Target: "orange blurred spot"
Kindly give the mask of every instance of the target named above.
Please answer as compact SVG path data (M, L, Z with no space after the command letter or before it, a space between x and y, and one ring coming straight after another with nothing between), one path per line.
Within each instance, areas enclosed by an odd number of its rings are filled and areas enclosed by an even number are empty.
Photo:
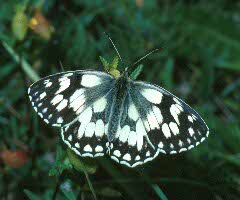
M28 162L29 158L29 154L27 152L19 150L17 151L5 150L0 153L0 158L3 160L4 164L12 168L20 168L26 164Z
M136 0L136 3L137 7L141 8L141 6L142 8L144 4L144 0Z

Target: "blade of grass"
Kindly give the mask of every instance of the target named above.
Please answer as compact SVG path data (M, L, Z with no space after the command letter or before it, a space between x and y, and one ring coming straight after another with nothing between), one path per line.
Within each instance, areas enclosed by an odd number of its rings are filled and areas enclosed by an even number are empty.
M159 186L155 183L154 182L149 176L145 175L139 171L138 172L141 178L142 179L146 181L160 198L162 200L168 200L168 199L163 192Z
M132 73L130 77L132 80L136 80L137 78L140 74L143 68L143 65L142 64L138 66Z
M154 190L162 200L168 200L168 199L160 188L157 184L152 184L152 187Z
M82 162L83 166L84 174L85 174L89 187L92 193L95 200L97 200L97 197L95 191L91 182L87 171L83 163Z
M19 56L6 42L2 41L2 44L4 47L12 57L16 63L20 64L23 70L32 81L35 82L39 80L40 78L36 72L32 69L30 65L24 58Z
M133 184L132 183L130 188L129 185L123 182L121 182L122 178L126 176L125 174L121 173L121 170L117 169L113 164L108 158L102 158L98 161L100 161L100 163L107 173L109 173L113 178L115 182L119 184L122 189L129 195L131 199L152 199L145 193L140 192L139 186ZM136 183L139 183L139 178L135 179Z
M39 200L42 198L38 196L29 190L25 189L24 188L24 192L29 199L32 200Z

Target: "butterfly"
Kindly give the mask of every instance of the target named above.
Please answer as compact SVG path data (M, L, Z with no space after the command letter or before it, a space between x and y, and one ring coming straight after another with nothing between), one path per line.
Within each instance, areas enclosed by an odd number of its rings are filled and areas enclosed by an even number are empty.
M157 157L159 153L168 154L174 154L183 152L191 149L197 146L207 138L209 134L209 130L205 122L197 112L184 102L160 86L140 81L136 81L132 80L127 69L119 76L114 76L110 73L91 70L82 70L62 72L48 76L32 84L28 90L28 94L33 107L38 114L47 124L60 128L62 140L78 155L84 157L96 157L108 155L114 160L129 167L135 167L152 160Z

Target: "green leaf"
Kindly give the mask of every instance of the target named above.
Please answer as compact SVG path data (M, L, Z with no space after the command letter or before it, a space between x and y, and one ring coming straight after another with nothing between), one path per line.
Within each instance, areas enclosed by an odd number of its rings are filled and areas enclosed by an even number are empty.
M162 200L168 200L168 199L160 188L157 184L152 184L152 186L155 191L161 199Z
M109 65L110 65L107 61L106 59L101 56L99 56L100 59L103 65L105 70L109 70Z
M17 39L21 41L25 39L28 29L28 20L27 16L24 12L18 11L13 18L12 23L12 31L14 35Z
M30 200L41 200L42 198L30 191L31 190L24 189L24 192Z
M12 57L16 63L21 64L21 66L23 70L33 82L35 82L39 80L40 78L36 72L32 69L30 65L24 58L19 56L6 42L2 41L2 44L8 52Z
M77 155L69 148L68 147L67 151L69 159L72 164L76 170L83 172L84 172L85 175L90 189L92 193L95 200L97 199L96 194L93 187L89 177L88 174L88 173L95 174L97 167L97 166L92 163L90 159L89 162L86 162L86 166L85 167L85 163L81 161Z
M50 171L49 172L49 176L57 176L61 175L64 170L67 170L72 169L72 166L68 159L66 159L66 154L63 150L61 146L62 145L58 145L57 150L57 154L56 161L54 165Z
M75 169L81 172L87 171L87 173L91 174L95 174L97 169L97 165L95 164L95 160L86 158L85 159L83 158L80 160L79 156L69 148L67 150L68 157L70 162Z
M136 80L137 78L140 74L143 68L143 65L142 64L140 65L132 72L130 77L132 80Z
M105 60L106 59L100 56L100 60L101 60L104 66L104 69L110 73L112 75L118 77L116 76L120 76L120 73L117 69L118 61L119 61L118 57L115 57L111 64L110 64Z
M118 65L119 59L118 57L115 57L111 65L111 68L117 69Z
M163 192L159 186L155 183L154 182L151 177L147 176L143 174L141 177L141 178L147 182L153 189L158 196L159 196L161 200L168 200L168 199ZM140 171L139 172L138 170L139 174L141 174Z

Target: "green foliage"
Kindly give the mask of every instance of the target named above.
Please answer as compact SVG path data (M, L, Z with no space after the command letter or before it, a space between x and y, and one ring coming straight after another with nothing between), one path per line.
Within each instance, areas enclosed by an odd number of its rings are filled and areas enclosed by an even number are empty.
M57 151L57 155L55 163L52 168L49 172L49 176L60 176L64 170L71 170L72 168L72 166L68 159L66 157L66 152L62 149L61 145L58 145Z
M101 56L99 57L104 67L104 68L106 71L109 70L109 65L110 65L107 61L106 59Z
M100 55L100 59L104 67L105 71L109 72L111 75L116 76L120 76L120 72L117 70L118 66L119 57L118 59L117 55L113 60L112 63L108 63L108 61L104 58L101 56Z
M101 0L96 1L76 0L70 3L40 0L18 2L11 0L2 2L0 9L0 50L1 54L0 65L0 153L5 148L13 150L23 149L28 151L30 156L29 162L21 168L14 170L1 163L0 170L0 199L87 199L128 199L190 199L209 199L214 200L223 199L234 200L240 197L239 183L240 149L240 70L239 3L225 0L217 1L145 1L114 1L108 2ZM210 137L195 149L178 155L163 155L137 169L129 169L107 158L85 159L77 156L63 144L57 146L60 136L59 130L47 126L34 112L27 96L27 87L40 78L60 71L59 60L63 63L65 70L92 69L104 71L104 67L111 73L117 75L141 57L154 49L163 47L163 50L148 57L133 72L130 78L146 81L162 86L184 100L201 114L210 128ZM41 24L41 30L54 25L54 32L49 40L43 41L37 31L25 25L35 16L36 10L46 17L47 23ZM105 31L109 33L123 59L124 65L118 62L118 58L114 49L104 33ZM24 15L24 24L17 24L16 11ZM99 55L103 63L103 67L100 62Z
M28 200L42 200L40 199L48 200L52 200L53 193L51 192L53 191L47 191L43 194L41 193L40 195L33 192L29 190L25 189L23 191L27 197ZM25 197L24 199L26 199Z
M25 188L24 192L30 200L41 200L41 197L38 196L32 192L26 189Z
M86 173L95 174L97 169L97 166L94 161L95 160L89 159L88 158L83 161L83 160L84 159L80 160L78 155L76 155L69 147L67 150L68 157L70 162L76 170L80 171L81 172Z
M140 65L131 73L130 77L132 80L136 80L137 78L140 74L143 68L143 65Z

